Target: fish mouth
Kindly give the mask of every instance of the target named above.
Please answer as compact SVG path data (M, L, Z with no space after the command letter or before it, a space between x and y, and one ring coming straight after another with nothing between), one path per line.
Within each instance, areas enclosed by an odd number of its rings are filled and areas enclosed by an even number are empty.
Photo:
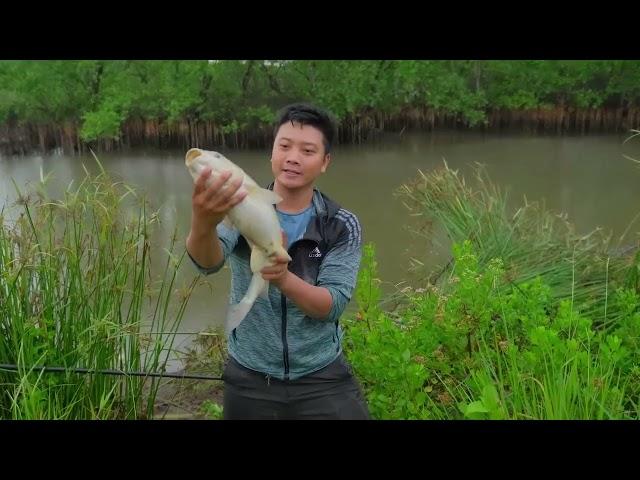
M187 166L191 166L196 159L201 156L203 152L200 149L196 148L192 148L186 152L185 159L185 163Z

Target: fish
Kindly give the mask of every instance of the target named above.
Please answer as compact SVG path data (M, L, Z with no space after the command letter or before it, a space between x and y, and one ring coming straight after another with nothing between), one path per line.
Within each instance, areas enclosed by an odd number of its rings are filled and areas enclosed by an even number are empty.
M229 306L225 322L225 331L227 335L239 326L251 309L258 297L268 298L269 282L263 279L260 271L264 268L275 264L273 257L280 256L291 262L291 258L283 245L282 235L279 221L274 206L283 199L273 191L260 187L244 170L220 153L191 147L185 154L185 164L195 183L205 168L211 168L211 174L206 183L207 187L224 171L231 171L232 175L222 188L226 188L233 181L242 177L242 183L237 193L248 192L243 200L230 209L224 221L225 225L236 229L247 241L251 250L250 267L253 274L249 287L240 302Z

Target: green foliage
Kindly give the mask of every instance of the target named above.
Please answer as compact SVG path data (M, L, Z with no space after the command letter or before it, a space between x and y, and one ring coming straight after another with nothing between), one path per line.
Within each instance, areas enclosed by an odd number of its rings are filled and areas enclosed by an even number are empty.
M372 303L379 299L379 291L370 294L370 284L377 290L373 246L367 246L359 279L357 300L360 308L355 317L348 320L345 350L364 388L373 417L383 419L582 419L637 418L640 350L637 343L640 320L637 294L621 288L614 296L623 313L616 329L610 333L595 328L591 319L582 315L578 306L569 298L561 301L557 309L553 308L549 288L538 278L517 288L508 282L499 260L482 267L469 241L454 245L455 273L440 287L429 286L408 292L407 304L399 314L384 313Z
M83 118L84 122L82 129L80 133L83 139L88 141L95 140L99 138L118 139L120 135L120 128L124 120L124 115L111 108L104 107L100 110L86 113Z
M471 242L481 268L489 267L491 261L499 260L509 284L521 289L538 278L547 286L552 308L557 308L557 301L571 297L582 306L585 313L601 323L610 324L619 319L620 312L616 303L608 302L607 291L633 284L634 268L623 255L609 255L610 239L602 230L596 230L586 235L579 235L568 221L545 208L544 203L527 201L511 215L507 206L507 196L489 178L484 168L478 167L473 183L462 178L445 163L444 167L419 176L416 180L402 187L400 192L408 208L423 220L426 231L433 231L434 225L441 226L451 241L460 244L467 240ZM446 269L440 277L433 279L434 283L445 278Z
M158 372L165 368L166 353L173 345L174 336L195 283L176 291L175 278L182 259L175 256L175 235L167 250L168 256L159 280L151 277L149 233L157 221L157 215L148 215L146 202L129 187L113 180L103 171L95 176L87 175L78 186L69 185L61 199L49 198L45 186L40 184L34 193L19 196L23 210L17 221L11 223L0 214L0 363L17 365L18 371L0 371L0 418L29 419L85 419L138 418L151 416L158 384L156 379L98 374L81 375L73 372L72 368L109 369ZM57 366L70 369L63 373L45 373L38 366Z
M559 419L637 418L640 411L640 301L637 278L640 255L610 254L609 240L598 231L578 236L570 223L535 203L527 202L512 215L507 212L506 197L479 168L473 187L445 165L401 188L407 207L418 215L428 230L441 226L451 241L452 260L435 275L431 271L417 288L402 290L406 297L402 307L392 312L383 312L373 244L366 246L355 292L360 311L346 322L347 329L345 349L364 387L374 418Z
M290 101L312 101L332 110L343 124L374 112L392 116L405 108L428 108L471 126L483 123L489 111L496 109L512 110L561 107L596 108L607 106L637 107L640 97L640 62L623 60L589 61L528 60L490 61L467 60L405 61L394 60L332 61L303 60L289 61L149 61L132 60L124 61L0 61L0 124L11 121L32 125L69 123L79 128L84 140L118 139L123 123L133 119L155 120L168 123L210 121L232 133L265 128L270 124L277 108Z
M202 404L200 410L205 417L205 418L213 420L221 420L223 417L223 407L220 405L210 400L205 400Z

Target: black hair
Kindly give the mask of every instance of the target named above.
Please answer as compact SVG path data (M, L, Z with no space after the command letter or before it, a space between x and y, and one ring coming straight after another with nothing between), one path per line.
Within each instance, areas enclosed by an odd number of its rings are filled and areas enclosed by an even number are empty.
M337 128L335 119L329 112L318 107L307 103L296 103L285 106L277 113L274 131L274 138L280 127L287 122L296 123L313 126L322 132L324 139L325 154L330 153L334 139L337 135Z

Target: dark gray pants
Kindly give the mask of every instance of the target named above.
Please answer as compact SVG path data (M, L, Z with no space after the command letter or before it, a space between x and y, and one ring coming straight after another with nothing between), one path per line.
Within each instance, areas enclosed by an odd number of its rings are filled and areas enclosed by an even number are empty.
M367 405L359 385L352 372L351 367L341 353L335 361L320 370L296 380L283 381L249 369L241 365L230 356L223 371L224 386L223 418L231 420L296 419L337 419L365 420L370 418Z

